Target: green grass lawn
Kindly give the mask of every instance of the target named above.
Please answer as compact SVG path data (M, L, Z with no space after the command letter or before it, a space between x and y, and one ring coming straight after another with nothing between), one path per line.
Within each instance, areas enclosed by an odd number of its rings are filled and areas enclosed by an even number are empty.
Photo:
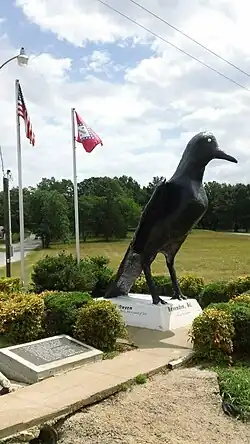
M226 233L219 233L199 230L195 230L188 238L177 255L176 260L176 268L179 276L185 274L191 273L203 277L206 282L214 281L220 279L229 279L241 275L250 274L250 236L243 236ZM110 267L116 270L125 252L130 239L126 240L111 242L89 242L81 244L81 257L92 255L104 255L110 258ZM31 253L25 258L25 269L26 275L29 279L34 263L47 254L54 255L63 250L75 254L75 248L74 244L68 245L60 244L56 244L47 250L38 250ZM153 273L161 274L167 273L164 256L159 255L153 264ZM20 270L20 263L13 263L12 268L12 276L19 276ZM0 271L0 276L4 276L4 267Z
M225 401L229 403L233 406L235 410L235 414L243 420L250 420L250 378L249 363L240 361L236 363L230 368L226 368L224 365L214 367L214 371L218 374L218 380L220 388L221 395Z
M0 335L0 348L8 347L9 346L13 345L4 335Z

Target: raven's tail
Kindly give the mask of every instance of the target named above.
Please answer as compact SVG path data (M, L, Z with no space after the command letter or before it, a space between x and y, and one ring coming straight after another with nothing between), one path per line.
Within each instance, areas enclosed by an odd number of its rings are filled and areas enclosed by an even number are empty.
M105 295L105 298L112 298L128 294L132 286L135 281L140 275L142 271L141 260L140 255L134 252L132 247L130 245L119 267L115 280L112 282Z

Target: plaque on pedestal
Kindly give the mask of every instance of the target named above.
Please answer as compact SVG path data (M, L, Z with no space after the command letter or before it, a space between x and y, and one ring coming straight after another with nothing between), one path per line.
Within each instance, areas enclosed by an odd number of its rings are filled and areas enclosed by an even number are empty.
M161 297L166 303L166 305L161 304L153 305L151 295L139 294L133 294L131 293L127 296L121 296L110 300L117 305L124 318L126 325L151 329L153 330L170 331L190 325L196 316L197 317L202 311L202 310L196 299L178 300L167 297Z

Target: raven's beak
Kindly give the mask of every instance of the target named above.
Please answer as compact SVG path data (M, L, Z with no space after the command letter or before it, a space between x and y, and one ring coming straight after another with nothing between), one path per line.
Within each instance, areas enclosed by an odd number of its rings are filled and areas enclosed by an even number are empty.
M218 149L215 154L214 158L219 159L221 159L229 161L234 163L238 163L237 159L232 156L227 154L223 151L220 149Z

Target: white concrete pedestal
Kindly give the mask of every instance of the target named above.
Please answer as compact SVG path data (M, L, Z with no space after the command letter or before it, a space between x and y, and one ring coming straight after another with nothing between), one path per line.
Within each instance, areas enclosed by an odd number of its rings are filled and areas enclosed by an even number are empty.
M162 331L171 331L181 327L189 326L196 317L202 312L202 310L196 299L189 299L180 301L171 299L170 297L160 297L168 303L165 305L161 304L155 305L152 304L152 298L150 295L138 294L133 294L131 293L127 296L121 296L110 300L117 305L124 317L126 325Z

